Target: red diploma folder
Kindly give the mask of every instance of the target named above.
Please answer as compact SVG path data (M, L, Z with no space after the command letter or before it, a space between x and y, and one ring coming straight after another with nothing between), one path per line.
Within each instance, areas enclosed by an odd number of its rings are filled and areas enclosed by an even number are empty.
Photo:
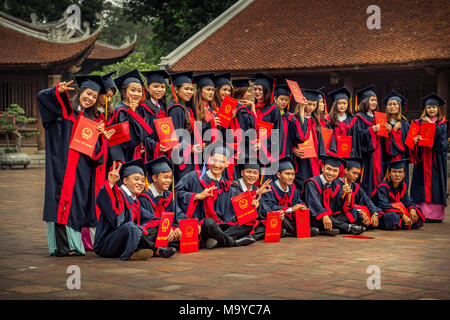
M231 199L239 225L244 225L249 222L257 218L257 212L255 207L251 205L253 199L252 195L250 191L245 192L240 194L236 196Z
M408 217L409 219L410 215L408 209L404 206L402 202L394 202L396 203L391 203L392 206L402 211L402 213ZM409 230L411 230L411 227L408 227Z
M374 112L376 123L380 125L380 129L377 133L379 136L388 137L389 132L388 131L385 127L385 125L387 122L386 114L381 112L375 111Z
M221 105L219 110L218 117L219 117L221 122L221 126L224 128L228 128L230 123L232 119L232 111L236 109L238 102L238 101L234 99L229 96L225 96L225 97Z
M420 130L420 135L422 139L418 143L419 146L427 147L431 147L433 146L435 131L436 126L435 123L422 122Z
M351 149L352 147L352 136L339 136L337 139L337 153L339 157L343 157L346 158L350 156Z
M410 149L414 149L415 146L414 139L416 137L419 135L420 127L420 125L414 122L412 122L406 138L405 141L405 145L407 145Z
M321 128L326 151L330 150L329 149L329 148L333 134L333 130L331 129L325 128Z
M195 217L191 219L180 219L180 229L182 233L182 237L180 241L180 252L185 253L198 252L198 221Z
M281 232L281 228L282 222L280 218L280 213L278 212L269 212L267 214L265 228L265 237L264 242L279 242L280 240Z
M298 148L302 151L303 151L303 156L301 157L302 159L311 158L317 157L317 155L315 147L313 140L312 134L310 134L310 136L308 140L301 144L298 144Z
M178 144L178 141L174 127L172 119L169 117L165 117L167 118L161 118L154 121L155 126L158 136L160 143L164 146L168 148L172 148Z
M69 146L70 148L79 152L87 155L90 157L93 155L96 143L100 133L96 128L101 124L94 121L88 119L81 115L73 135L72 140Z
M115 132L114 133L108 141L108 146L111 147L120 144L124 142L130 141L131 137L130 139L129 122L127 121L125 122L119 123L115 125L109 127L105 130L108 131L114 128Z
M311 236L310 231L310 218L309 209L304 210L300 209L299 208L296 212L296 222L297 234L297 238L307 238Z
M297 82L289 80L286 79L286 83L287 83L291 91L294 98L297 103L301 103L306 104L307 102L301 91L301 90Z
M369 209L366 206L358 205L355 204L353 207L360 212L361 216L363 214L367 216L369 219L370 226L371 225L373 225L373 221L372 221Z
M273 124L271 123L260 120L257 120L256 123L256 127L258 131L260 141L261 140L263 140L269 137L270 137L272 128L273 128Z
M163 247L167 246L168 243L167 238L169 236L174 216L174 212L164 212L161 216L161 222L159 227L155 244L155 247Z

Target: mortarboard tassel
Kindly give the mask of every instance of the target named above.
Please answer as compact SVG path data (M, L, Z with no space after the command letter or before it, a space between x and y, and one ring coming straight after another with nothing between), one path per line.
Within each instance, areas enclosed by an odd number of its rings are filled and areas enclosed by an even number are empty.
M325 115L328 115L327 104L325 96L323 99L324 101L324 111Z
M146 176L145 181L145 189L143 190L147 190L150 184L148 181L148 179Z
M290 112L289 107L290 109L290 104L292 96L292 93L290 93L289 97L289 101L287 107L287 111Z
M173 85L172 80L170 80L170 84L173 97L175 102L178 102L178 99L175 92Z
M351 95L350 98L350 109L354 115L355 112L355 109L353 108L352 97Z
M275 81L273 81L273 85L271 99L271 105L273 103L274 95L275 85Z
M107 121L108 113L108 97L106 97L105 110L105 121Z
M355 94L355 95L355 108L354 109L356 114L358 111L357 96L357 94Z
M143 87L142 96L140 100L140 103L144 102L146 98L146 93L145 95L146 89L144 88Z

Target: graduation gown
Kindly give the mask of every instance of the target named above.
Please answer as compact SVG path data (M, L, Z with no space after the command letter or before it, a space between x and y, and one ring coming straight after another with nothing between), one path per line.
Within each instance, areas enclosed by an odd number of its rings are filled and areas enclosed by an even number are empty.
M447 151L448 145L447 134L448 120L443 120L436 124L435 134L432 148L415 145L413 161L415 162L413 172L411 184L415 188L411 188L411 196L414 202L418 204L424 202L446 206L447 180ZM416 123L420 124L422 120L415 120Z
M169 158L173 159L172 152L176 152L176 155L181 159L174 160L175 167L174 176L175 182L179 181L187 174L195 170L202 170L202 156L198 153L192 153L192 149L195 144L200 144L203 140L203 132L202 128L199 128L195 122L195 117L191 108L184 105L183 103L172 100L168 105L167 112L168 117L172 118L175 130L186 129L186 122L185 109L190 115L190 124L193 132L190 132L190 141L184 141L184 137L179 135L178 140L181 148L175 148L169 151Z
M347 223L352 223L355 219L351 212L352 207L347 205L347 201L341 186L337 181L332 181L327 189L326 185L322 182L321 176L316 176L305 181L305 186L303 192L303 198L309 209L311 217L311 225L320 227L324 226L321 219L326 215L329 216L333 223L333 228L335 227L343 231L347 231L348 226Z
M234 224L234 229L236 233L238 232L239 237L235 237L236 239L254 233L253 230L257 223L257 222L256 218L255 220L249 222L244 225L240 226L239 224ZM233 181L230 187L230 202L232 207L232 203L231 200L232 198L241 194L245 192L244 191L239 181ZM252 194L252 196L255 196L258 188L254 185L252 185L252 189L250 191ZM260 204L257 209L258 214L258 216L261 209L261 201ZM237 222L237 220L236 215L232 220L233 222ZM234 212L234 207L233 210Z
M376 206L374 204L369 196L365 192L361 187L359 183L355 182L350 184L352 191L352 202L350 211L354 219L351 223L353 223L355 220L357 225L362 223L361 215L354 207L354 205L361 205L367 207L369 211L371 216L376 212L380 213L382 210ZM344 186L344 183L340 178L335 181L342 187Z
M144 144L146 151L147 157L147 161L157 158L165 154L160 152L160 143L154 121L158 119L168 117L161 106L155 106L150 99L144 103L140 105L143 107L138 109L138 113L143 117L152 130L152 133L145 139Z
M43 90L38 93L37 101L45 133L46 166L45 175L45 192L43 221L66 225L79 232L84 227L94 227L97 223L95 207L95 168L104 161L101 146L101 137L97 142L94 155L90 157L69 148L71 139L80 117L84 115L84 109L79 113L72 108L67 91L61 94L58 92L59 86Z
M294 114L289 112L285 112L282 116L282 125L281 140L280 159L286 156L294 157L292 149L294 145L295 138L297 127L297 123L296 125L297 120Z
M372 126L376 125L375 118L361 112L354 116L358 119L356 123L358 135L360 142L359 142L363 164L360 180L361 186L367 194L372 194L375 188L383 179L385 171L383 165L385 138L381 137L373 130Z
M144 108L142 102L134 111L121 101L115 108L115 115L114 122L115 124L127 121L129 122L130 136L130 141L126 142L120 144L120 149L124 156L118 156L118 159L112 159L119 161L122 157L125 162L141 158L146 162L149 160L146 152L141 153L141 150L146 150L144 144L147 138L152 134L153 130L143 116L143 112L142 108Z
M316 128L316 123L313 118L305 118L304 122L299 118L297 118L296 129L297 127L294 146L296 146L300 143L304 143L309 139L311 135L315 146L316 146L316 151L317 157L303 159L294 155L295 161L295 170L296 174L294 183L295 183L300 192L302 192L304 188L304 182L309 178L320 175L321 162L319 162L319 156L328 154L336 156L336 146L333 138L332 137L328 151L326 150L325 145L321 131L319 133Z
M410 150L404 143L408 133L410 126L407 120L401 118L401 129L396 131L392 128L387 139L385 139L385 157L384 162L386 163L391 161L395 161L405 159L411 159L412 155L409 150ZM405 176L404 180L409 187L409 169L405 171ZM385 176L387 173L387 167L386 169ZM395 126L391 124L393 128Z
M405 229L407 228L401 219L400 216L401 211L393 206L392 203L401 202L409 212L412 208L416 209L418 215L418 219L412 226L413 230L419 228L423 225L425 218L421 210L420 209L409 195L407 190L407 186L405 182L401 182L396 189L389 180L383 180L376 188L372 196L372 202L384 212L380 214L380 228L386 230Z
M110 258L115 258L120 257L121 260L128 260L137 249L143 233L147 233L143 229L134 222L139 214L139 200L135 201L115 184L112 189L107 180L98 195L96 201L101 211L95 234L94 247L94 252L101 257Z
M259 151L259 158L263 164L267 164L278 160L281 153L281 147L282 123L281 114L278 106L274 104L270 105L266 105L257 103L255 107L256 107L256 120L264 121L273 124L272 131L271 135L268 138L261 141L261 148ZM272 143L277 146L277 150L272 150ZM274 129L279 131L278 137L275 136ZM277 138L277 141L273 142L272 140ZM256 128L258 135L259 133L258 128Z

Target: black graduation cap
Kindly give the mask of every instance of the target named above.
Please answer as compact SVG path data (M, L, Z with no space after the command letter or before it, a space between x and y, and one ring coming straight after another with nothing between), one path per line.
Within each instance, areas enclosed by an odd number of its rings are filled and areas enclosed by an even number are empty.
M400 159L402 160L397 160L388 162L388 168L391 169L402 169L402 168L406 170L410 159Z
M237 88L250 87L250 82L249 84L250 79L234 79L233 81L232 79L232 84L233 88Z
M103 94L107 92L106 91L104 83L102 79L102 76L98 75L79 75L74 77L80 89L91 89L99 93L99 94Z
M193 71L187 71L187 72L183 72L173 73L169 75L172 81L173 86L176 86L181 85L184 83L192 84Z
M214 87L214 83L212 79L214 77L214 73L202 73L204 74L200 74L193 76L192 81L196 84L196 88L199 89L200 89L206 86L210 86Z
M140 75L137 69L135 69L115 79L114 80L115 83L118 89L120 89L126 86L131 83L139 83L143 86L144 84Z
M145 166L147 171L148 177L153 177L151 176L156 175L163 172L172 172L172 162L165 156L161 156L146 163Z
M302 89L303 94L306 99L310 101L317 101L319 100L321 96L321 92L317 90L311 89Z
M429 105L436 106L440 106L445 104L446 102L446 101L435 93L431 93L422 98L422 102L423 101L425 106Z
M154 70L152 71L142 71L141 74L146 78L147 84L148 85L152 83L164 84L165 83L165 79L169 78L169 74L164 70Z
M231 146L227 145L224 141L220 140L218 140L208 146L208 150L211 150L211 157L215 154L219 154L223 155L228 159L234 156L235 150Z
M102 77L105 87L106 90L110 89L114 89L114 91L116 90L116 86L114 80L111 78L116 75L117 71L112 71L114 72L111 72L102 76Z
M331 100L336 101L340 99L346 99L348 102L350 99L351 95L350 91L346 88L345 87L341 87L327 94L333 99Z
M228 72L228 73L219 74L214 76L213 79L214 84L215 88L219 88L225 85L227 85L231 86L230 80L231 76L231 73Z
M145 176L145 172L146 172L144 160L142 158L130 161L123 164L120 171L120 175L121 179L127 177L132 174L136 173L140 173Z
M273 84L275 83L275 79L273 77L266 75L262 73L258 73L252 77L255 79L254 84L255 85L260 85L264 88L271 90L273 89Z
M315 90L318 91L321 95L324 100L325 100L325 93L322 92L323 89L325 89L325 87L321 87Z
M276 85L275 87L275 91L274 96L278 97L279 96L283 95L284 96L290 96L290 90L288 86L286 85Z
M286 156L278 160L278 172L281 172L285 170L294 169L294 162L290 156Z
M358 90L357 89L356 94L357 100L360 101L364 100L364 99L372 96L376 96L375 92L373 90L375 89L375 85L373 84L369 86Z
M383 101L384 104L386 105L389 100L395 100L399 102L401 104L399 105L404 105L405 102L406 104L408 100L400 94L394 90L392 90L386 97Z
M346 165L345 160L341 158L329 155L321 155L320 158L324 166L325 165L327 164L333 167L337 167L339 168L341 164L342 164Z
M237 161L239 168L239 170L252 169L256 170L260 170L263 165L257 157L251 157L247 156L244 158L239 158Z
M346 162L346 168L349 169L353 168L357 168L361 169L363 164L362 159L360 158L344 158L344 159Z

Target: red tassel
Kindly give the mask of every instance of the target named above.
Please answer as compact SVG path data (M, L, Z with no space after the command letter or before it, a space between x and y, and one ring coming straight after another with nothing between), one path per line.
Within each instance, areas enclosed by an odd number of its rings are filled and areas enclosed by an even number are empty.
M323 97L324 103L324 111L325 115L328 115L327 106L327 102L325 97Z
M172 81L170 81L170 84L172 93L174 100L174 101L178 103L178 99L175 92Z
M352 97L350 97L350 107L353 114L356 112L354 112L355 110L353 107L352 101Z
M271 99L271 105L273 102L274 94L275 86L275 82L274 80L273 85Z

